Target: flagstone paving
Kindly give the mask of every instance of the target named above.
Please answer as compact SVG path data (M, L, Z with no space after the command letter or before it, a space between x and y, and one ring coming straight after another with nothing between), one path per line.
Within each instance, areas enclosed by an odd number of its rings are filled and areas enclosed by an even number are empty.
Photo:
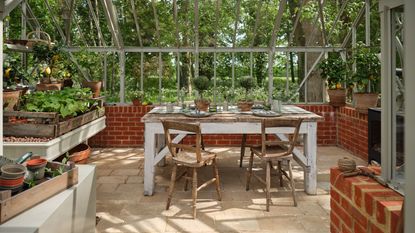
M278 187L276 177L271 187L272 205L269 212L265 212L265 195L262 187L257 180L252 179L251 191L245 191L245 175L248 156L244 157L244 168L239 168L239 148L207 148L218 153L218 162L223 196L222 201L217 201L215 189L213 185L199 192L197 208L197 219L191 219L191 191L184 192L184 179L177 183L170 210L165 210L168 186L172 167L168 158L165 167L156 167L156 186L154 196L143 196L143 167L144 157L142 148L114 148L94 149L89 163L97 165L97 214L100 218L96 228L96 232L121 232L125 233L140 232L154 233L159 232L244 232L251 233L255 232L292 233L323 233L330 232L329 225L330 198L329 193L329 168L336 165L338 159L348 155L362 165L366 163L338 147L318 147L318 195L306 195L303 188L303 170L299 165L294 165L294 173L298 203L297 207L293 206L291 194L286 182L283 188ZM198 176L201 181L211 177L211 168L202 169ZM261 164L258 160L255 165L259 168ZM260 174L262 169L256 169Z

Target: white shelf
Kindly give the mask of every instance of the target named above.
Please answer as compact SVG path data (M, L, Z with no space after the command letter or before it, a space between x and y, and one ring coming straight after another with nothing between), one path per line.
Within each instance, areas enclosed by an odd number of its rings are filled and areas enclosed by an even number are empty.
M38 155L43 156L49 161L54 159L65 153L74 147L101 131L106 127L106 122L105 124L106 116L100 118L86 124L63 135L47 142L36 143L10 142L3 142L4 156L15 160L20 156L28 152L33 152L34 155Z

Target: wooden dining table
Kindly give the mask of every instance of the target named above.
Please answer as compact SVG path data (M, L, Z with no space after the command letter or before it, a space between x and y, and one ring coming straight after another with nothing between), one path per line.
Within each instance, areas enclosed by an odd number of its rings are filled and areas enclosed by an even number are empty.
M169 153L168 149L165 145L164 132L161 120L169 120L187 122L199 122L201 127L202 134L261 134L261 120L265 117L269 118L274 117L278 119L303 119L300 129L300 134L303 135L303 150L296 148L293 152L295 159L304 170L304 188L307 194L315 195L317 192L317 168L316 164L317 156L317 122L323 120L324 118L316 114L293 105L283 105L280 116L258 116L253 114L253 112L239 112L237 109L233 110L213 113L205 117L200 117L188 116L189 114L177 107L169 113L164 106L156 107L141 118L145 128L144 137L144 195L153 195L155 186L155 166ZM269 132L276 135L282 140L288 140L286 134L293 133L287 128L276 128ZM187 135L179 131L173 141L174 143L178 143Z

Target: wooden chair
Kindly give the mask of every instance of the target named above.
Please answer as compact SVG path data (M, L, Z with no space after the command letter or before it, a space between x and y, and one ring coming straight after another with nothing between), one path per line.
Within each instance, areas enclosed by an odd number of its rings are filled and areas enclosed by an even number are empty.
M193 216L193 218L196 218L196 206L197 192L202 189L213 183L216 183L216 189L219 202L221 199L221 194L219 176L216 161L216 153L206 151L202 149L202 139L200 125L180 122L168 121L162 121L166 139L166 143L172 156L173 163L173 167L169 189L166 210L169 209L175 184L178 179L185 175L185 190L187 190L188 180L192 181ZM190 145L172 143L171 130L174 130L173 134L182 133L191 133L196 135L196 143L194 146ZM197 174L197 169L206 165L212 165L214 177L198 187ZM178 166L185 167L185 172L176 179L176 175ZM181 149L178 151L175 149Z
M270 192L271 176L271 170L273 167L272 162L277 162L278 177L279 177L281 188L283 184L282 179L283 174L290 182L294 204L294 206L297 206L294 181L292 173L292 164L291 164L293 157L292 153L299 134L299 129L302 121L301 119L297 120L263 119L261 125L261 145L251 147L251 153L247 175L246 186L246 190L248 191L252 174L262 183L266 186L266 209L268 212L271 200ZM268 140L267 129L274 128L279 128L277 127L291 128L295 132L289 137L289 141ZM266 179L265 181L257 175L252 173L253 161L254 154L266 163ZM282 162L286 162L288 167L289 174L282 169Z

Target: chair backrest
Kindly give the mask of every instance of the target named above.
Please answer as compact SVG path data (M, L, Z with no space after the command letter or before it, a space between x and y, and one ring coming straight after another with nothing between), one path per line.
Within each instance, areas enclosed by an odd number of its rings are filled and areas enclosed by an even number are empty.
M189 151L195 153L197 162L201 162L201 150L202 144L200 123L186 123L182 122L172 121L163 120L162 122L164 130L166 143L172 156L175 157L176 155L176 148L178 148L185 151ZM191 133L196 135L196 143L194 146L175 143L172 140L172 136L171 130L175 130L174 134L187 133Z
M276 145L286 147L287 151L282 155L288 155L292 153L298 138L299 132L300 127L303 119L263 119L261 126L261 152L265 157L266 153L266 147ZM283 141L268 139L267 134L267 129L272 128L282 128L280 127L287 128L293 130L293 132L289 138L288 136L288 141Z

